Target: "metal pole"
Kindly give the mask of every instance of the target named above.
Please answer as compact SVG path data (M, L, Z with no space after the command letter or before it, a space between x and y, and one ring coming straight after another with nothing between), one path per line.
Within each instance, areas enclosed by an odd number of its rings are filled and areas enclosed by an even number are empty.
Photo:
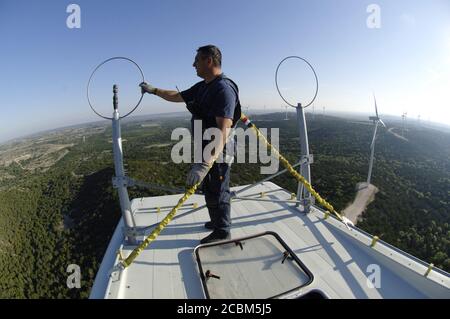
M306 120L304 110L299 102L296 108L297 114L297 119L299 131L300 153L300 160L307 159L307 161L300 166L299 173L311 184L310 171L310 164L309 160L310 156L309 151L308 137L307 133ZM311 196L302 183L299 182L298 185L297 196L297 200L303 202L304 212L308 213L310 209L311 201Z
M118 89L117 85L113 85L113 105L114 109L112 123L112 136L115 173L115 177L113 180L114 186L117 188L118 192L122 215L126 229L125 231L126 235L130 230L134 229L136 225L131 212L131 207L129 197L127 190L127 181L124 170L123 161L122 141L121 136L120 117L118 109ZM135 238L127 238L132 244L135 240Z

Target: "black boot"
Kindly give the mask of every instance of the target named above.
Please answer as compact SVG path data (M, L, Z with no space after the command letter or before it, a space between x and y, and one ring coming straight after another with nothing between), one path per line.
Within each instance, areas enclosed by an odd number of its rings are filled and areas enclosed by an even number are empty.
M227 231L216 229L209 235L201 240L200 243L203 244L219 241L224 240L230 239L231 237L229 232Z

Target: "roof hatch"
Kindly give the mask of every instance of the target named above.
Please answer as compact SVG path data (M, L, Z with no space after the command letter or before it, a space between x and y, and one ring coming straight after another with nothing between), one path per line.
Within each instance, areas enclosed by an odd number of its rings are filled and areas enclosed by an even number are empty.
M206 298L216 299L235 298L274 298L312 283L313 275L279 236L274 232L266 232L252 236L197 246L194 250L200 273L201 280Z

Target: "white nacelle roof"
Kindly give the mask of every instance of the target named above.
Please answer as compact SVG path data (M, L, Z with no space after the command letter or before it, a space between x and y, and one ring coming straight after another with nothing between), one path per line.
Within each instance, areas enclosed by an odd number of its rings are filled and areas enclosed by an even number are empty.
M296 298L310 291L319 290L328 298L450 298L450 279L448 274L438 269L433 270L426 276L427 264L399 250L380 241L374 247L370 247L372 237L356 228L349 229L337 220L330 217L324 220L324 212L313 206L309 214L304 214L291 203L269 202L233 199L231 207L232 225L231 235L233 239L270 231L277 233L314 276L313 282L282 297ZM199 240L208 235L210 231L204 228L204 223L210 220L202 195L193 195L179 211L171 223L161 232L160 236L145 249L129 267L119 273L109 274L118 261L117 252L120 248L125 258L135 248L124 245L122 220L116 229L98 273L91 294L90 298L206 298L194 252L195 247L199 245ZM149 226L161 221L182 195L180 194L146 198L140 198L132 200L132 208L138 226ZM265 182L238 195L261 198L260 193L265 192L265 199L290 200L290 193L271 182ZM265 294L255 294L246 298L259 298ZM192 203L198 203L199 207L193 212ZM263 267L263 262L252 267ZM245 186L231 188L235 191ZM156 207L162 207L158 214Z

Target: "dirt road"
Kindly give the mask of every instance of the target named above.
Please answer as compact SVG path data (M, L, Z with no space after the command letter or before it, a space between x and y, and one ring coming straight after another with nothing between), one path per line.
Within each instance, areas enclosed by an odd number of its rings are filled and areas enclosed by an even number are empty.
M375 199L375 195L378 191L378 188L371 184L367 185L364 181L364 183L357 183L357 193L355 198L352 204L345 208L343 212L345 216L349 219L356 225L358 218L362 213L366 209L367 205Z

